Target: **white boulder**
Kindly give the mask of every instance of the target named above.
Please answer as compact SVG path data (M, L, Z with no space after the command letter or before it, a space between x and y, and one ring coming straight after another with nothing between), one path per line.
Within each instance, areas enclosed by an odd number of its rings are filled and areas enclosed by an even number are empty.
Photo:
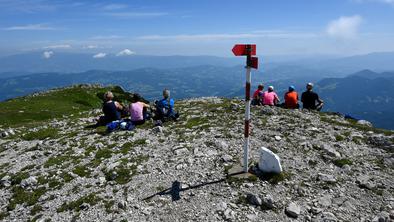
M260 158L258 167L262 172L271 173L280 173L282 172L282 168L280 163L280 159L279 156L274 153L270 150L264 147L261 147L260 150Z

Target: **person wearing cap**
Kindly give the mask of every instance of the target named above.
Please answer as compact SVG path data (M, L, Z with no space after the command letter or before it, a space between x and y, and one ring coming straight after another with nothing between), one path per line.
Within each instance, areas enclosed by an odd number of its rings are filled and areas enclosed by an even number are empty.
M275 106L275 105L279 104L280 100L276 93L274 92L274 88L273 86L269 86L267 91L263 93L263 105Z
M262 98L264 86L261 83L260 85L259 83L258 88L253 94L252 99L252 105L258 105L258 106L262 105Z
M284 107L290 109L297 109L299 108L298 99L298 94L295 90L295 87L293 86L289 86L288 90L289 91L285 93L284 100L285 100Z
M149 106L150 105L143 102L142 101L142 97L138 94L134 94L132 102L129 106L130 117L131 121L134 125L140 125L144 124L147 118L147 108L151 107Z
M306 91L302 93L301 100L303 104L303 109L314 110L320 111L321 110L323 106L323 102L319 97L317 93L313 92L313 85L312 83L308 83L306 87Z

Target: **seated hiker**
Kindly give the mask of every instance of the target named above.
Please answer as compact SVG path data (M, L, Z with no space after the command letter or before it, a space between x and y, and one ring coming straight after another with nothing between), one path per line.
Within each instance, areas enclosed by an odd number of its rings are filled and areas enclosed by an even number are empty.
M258 88L253 94L252 99L252 103L250 104L255 105L259 106L262 105L262 98L264 86L261 83L260 85L259 83Z
M118 102L117 101L113 101L114 96L112 92L109 91L104 94L104 101L102 111L103 109L104 116L101 116L99 120L98 121L98 125L105 125L113 121L122 119L121 118L121 112L119 111L123 110L123 106Z
M302 95L301 100L303 104L303 109L314 110L320 111L322 109L323 105L323 101L319 98L318 94L312 91L313 87L313 85L312 83L308 83L306 87L307 91L303 92Z
M278 105L280 101L278 96L277 95L274 91L274 87L273 86L269 86L267 91L263 93L263 105L274 106Z
M155 120L163 122L167 120L178 120L176 119L180 116L179 115L174 109L174 101L171 97L170 99L170 92L168 89L164 89L163 92L163 99L160 100L156 102L156 105Z
M296 91L294 86L289 86L288 92L286 92L284 98L285 102L284 103L284 108L293 109L297 109L299 108L298 99L298 95Z
M143 102L141 101L143 100L141 96L138 94L134 94L132 101L132 102L129 106L129 110L132 123L135 125L140 125L144 123L148 117L147 107L148 108L150 108L150 105Z

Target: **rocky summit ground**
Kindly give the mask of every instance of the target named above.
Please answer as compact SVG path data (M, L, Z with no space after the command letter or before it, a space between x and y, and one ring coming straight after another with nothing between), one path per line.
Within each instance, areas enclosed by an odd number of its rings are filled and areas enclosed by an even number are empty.
M85 128L94 122L94 117L100 114L100 109L82 112L80 116L68 115L33 126L2 127L3 136L0 140L0 219L4 221L380 221L394 221L394 137L392 131L379 130L366 125L347 121L341 116L322 113L264 107L252 107L251 149L250 153L251 171L256 172L260 147L267 147L281 157L283 173L277 175L260 174L242 178L228 176L228 172L241 162L243 145L243 101L217 98L199 98L177 101L176 106L181 114L180 121L168 123L161 127L154 127L152 123L148 123L131 131L119 131L106 135L102 129Z

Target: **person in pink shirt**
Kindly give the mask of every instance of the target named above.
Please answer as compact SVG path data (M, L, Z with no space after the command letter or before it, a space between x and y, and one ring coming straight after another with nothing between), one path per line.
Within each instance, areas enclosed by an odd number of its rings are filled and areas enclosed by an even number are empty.
M277 95L274 91L274 87L273 86L269 86L268 89L268 91L264 92L262 97L263 103L263 105L275 106L275 105L279 104L280 101L278 96Z
M129 105L129 109L131 120L134 125L141 125L145 123L146 117L146 108L150 108L149 104L147 104L143 102L141 102L142 100L141 96L138 94L134 94L133 98L133 102ZM145 108L145 112L144 110Z

